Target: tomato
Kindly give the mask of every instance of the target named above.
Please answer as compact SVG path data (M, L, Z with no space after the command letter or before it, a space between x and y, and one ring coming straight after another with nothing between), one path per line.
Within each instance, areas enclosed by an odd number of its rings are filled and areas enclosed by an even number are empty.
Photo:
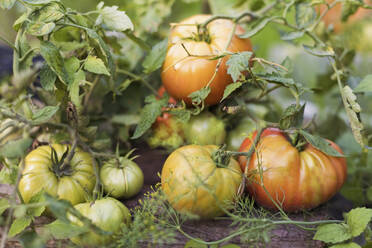
M192 116L189 122L185 126L184 131L185 129L185 137L187 142L191 144L206 145L218 145L223 144L226 136L225 125L223 121L219 119L210 112L205 111L197 116Z
M244 119L243 121L239 123L237 127L236 127L232 130L228 132L227 139L226 138L227 149L233 151L238 151L242 143L249 133L250 133L254 130L256 126L254 122L250 119Z
M372 12L371 10L366 9L362 8L358 8L358 10L348 18L347 23L347 24L343 23L342 22L341 17L342 19L342 4L338 2L333 8L328 11L326 15L322 19L326 26L328 26L333 25L334 31L337 33L341 32L345 27L348 24L351 24L356 21L360 20L369 16L371 16ZM327 9L327 5L320 5L317 12L322 13ZM331 3L335 0L327 0L328 5L329 4ZM371 3L372 5L372 1L368 1Z
M212 145L205 146L193 145L188 145L179 148L170 154L165 163L162 170L161 177L162 188L169 202L177 211L189 213L196 215L202 218L211 218L225 214L222 208L226 208L228 204L232 202L237 193L237 191L242 179L242 174L238 162L231 157L227 166L217 165L212 156L219 147Z
M100 176L101 182L104 188L105 192L116 198L129 198L139 193L144 183L144 176L142 171L136 163L129 159L125 157L120 157L119 161L115 159L110 160L103 165L100 171Z
M248 190L258 203L268 208L275 209L276 207L270 197L278 203L282 205L283 210L288 212L314 208L330 199L342 186L346 178L347 174L346 159L342 157L334 157L327 155L313 147L311 144L306 144L303 150L299 151L288 141L288 137L280 129L268 128L262 132L260 140L248 166L248 177L253 180L248 180L247 185ZM249 150L257 132L256 130L251 136L245 139L241 146L240 151L245 152ZM265 192L264 188L260 186L259 163L261 163L263 183L270 196ZM248 159L244 156L240 156L239 160L242 170L244 170ZM342 154L341 149L334 143L329 141L330 145Z
M96 200L93 204L88 202L79 204L74 206L81 214L91 220L93 224L105 231L115 233L119 231L121 225L124 223L129 224L131 216L129 210L119 201L111 197L107 197L99 200ZM79 235L75 237L71 238L71 241L81 247L97 247L108 243L112 240L112 236L108 235L102 235L92 232L88 232ZM83 225L79 219L72 215L68 215L69 220L73 223L77 225Z
M93 160L89 153L84 152L77 148L69 164L67 164L63 169L59 167L56 169L52 160L52 147L56 153L58 158L60 160L69 147L68 145L53 144L50 146L40 146L36 149L30 152L24 159L24 168L22 172L22 176L19 183L19 191L23 199L27 203L36 194L42 189L51 195L58 198L67 200L74 205L78 203L84 202L87 195L91 194L96 181L92 164Z
M232 21L223 19L219 19L212 22L207 25L207 40L201 38L196 35L197 31L196 25L183 25L186 24L202 24L212 16L208 15L196 15L186 19L173 28L169 37L168 48L161 75L162 81L164 86L171 96L178 100L182 100L189 104L192 103L188 95L202 88L207 85L212 78L215 72L218 60L210 60L210 58L222 54L228 41L230 33L234 25ZM217 73L210 85L211 91L204 103L211 105L217 104L221 100L225 88L228 84L232 83L232 79L228 73L226 63L228 56L223 58ZM240 39L237 34L242 34L244 31L239 25L227 50L230 52L252 51L252 46L249 39ZM187 52L192 55L198 55L198 57L188 55ZM200 56L206 55L205 58Z

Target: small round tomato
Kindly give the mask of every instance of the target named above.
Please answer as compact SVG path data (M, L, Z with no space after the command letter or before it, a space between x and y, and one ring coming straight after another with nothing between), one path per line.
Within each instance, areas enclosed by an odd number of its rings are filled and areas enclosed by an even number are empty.
M209 59L223 53L229 39L229 36L234 24L231 20L219 19L213 21L207 25L205 33L198 35L197 24L202 24L212 16L208 15L195 15L185 20L178 24L173 28L169 37L168 48L161 74L162 80L164 86L171 96L178 100L182 100L189 104L192 102L188 96L192 93L206 86L212 78L215 73L218 60L211 60ZM232 82L232 78L227 72L226 60L230 57L226 56L222 60L217 72L210 85L211 91L205 101L206 104L211 105L217 104L221 99L226 86ZM232 52L252 51L252 46L249 39L242 39L237 36L245 31L238 25L236 31L228 48L227 51ZM189 56L188 53L196 56Z
M105 191L110 195L116 198L129 198L139 193L143 186L144 182L144 176L142 171L136 163L129 159L125 157L120 157L120 160L112 159L105 163L102 167L100 171L100 179Z
M330 199L335 193L339 191L346 179L347 174L346 159L342 157L333 157L325 154L314 147L310 144L306 144L301 151L297 150L289 141L289 139L283 131L273 128L267 128L263 132L248 165L248 177L247 188L250 193L258 203L268 208L277 209L273 200L283 208L283 210L288 212L314 208ZM256 136L257 130L251 136L244 140L240 149L241 152L247 152L250 148ZM243 172L247 164L247 157L241 156L239 160ZM328 141L332 147L342 154L341 150L335 143ZM261 180L260 171L262 171L262 182L264 187L261 186Z
M80 212L84 216L91 220L93 224L94 224L101 229L108 232L112 232L114 234L119 231L120 227L123 223L130 223L131 216L129 210L119 201L111 197L107 197L99 200L97 200L93 203L82 203L74 206L74 208ZM112 239L112 235L102 235L92 232L87 232L71 238L71 241L81 247L97 247L109 243ZM69 214L68 217L71 222L82 227L83 223L77 218Z
M93 159L89 153L84 152L77 148L70 162L65 164L64 168L60 168L62 163L61 159L71 146L58 144L53 144L50 146L40 146L28 154L24 160L24 168L22 172L22 176L19 183L19 191L23 199L27 203L36 194L40 191L43 190L51 195L60 199L64 199L70 202L74 205L85 201L87 195L91 194L95 184L95 178L93 166L92 167Z
M243 121L239 123L237 127L230 131L228 133L226 141L227 149L233 151L238 151L242 143L247 136L249 134L254 130L256 126L253 120L249 119L244 119Z
M185 126L184 131L185 129L185 136L186 140L189 144L208 145L218 145L223 144L226 136L225 126L224 122L216 117L216 116L209 112L206 111L196 116L192 116L189 122Z
M194 145L188 145L179 148L170 154L165 163L162 170L161 177L162 188L169 202L177 211L194 214L202 218L211 218L223 215L225 210L234 199L237 193L242 177L241 170L237 161L230 157L227 165L222 165L216 162L213 156L218 147L213 145L204 146Z

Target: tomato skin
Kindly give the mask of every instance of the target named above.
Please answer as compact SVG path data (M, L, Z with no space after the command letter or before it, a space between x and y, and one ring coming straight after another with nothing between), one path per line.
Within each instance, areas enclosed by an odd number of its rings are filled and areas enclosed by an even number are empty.
M88 202L78 204L73 207L83 215L92 221L95 225L103 230L115 233L119 230L122 223L130 223L131 214L130 213L126 206L119 201L115 199L110 197L103 198L105 199L96 200L93 204ZM95 247L109 243L112 239L112 237L108 235L100 235L93 232L87 232L74 237L70 240L77 245L83 247ZM71 222L77 225L82 225L81 221L74 216L68 214L68 217Z
M118 160L120 160L120 166L118 166L116 159L110 160L103 165L100 171L100 178L104 188L105 192L116 198L129 198L139 193L143 186L144 182L144 176L142 171L138 165L134 162L126 158L122 157Z
M89 153L84 152L77 148L70 162L72 174L70 175L63 175L59 179L52 169L51 150L50 146L40 146L29 153L24 160L24 168L22 172L22 176L19 183L19 191L26 204L36 193L43 189L52 196L60 199L64 199L70 202L74 205L78 203L84 202L87 195L91 194L95 184L95 177L93 167L93 159ZM55 149L59 159L60 159L69 146L67 145L54 144L50 145Z
M196 15L186 19L172 29L169 39L167 54L163 66L161 76L164 87L171 96L178 100L184 100L187 104L191 104L189 94L200 89L208 84L214 74L218 60L209 60L210 56L205 58L201 57L192 57L188 55L184 48L184 46L191 55L212 55L214 56L223 52L228 40L229 35L233 26L233 22L229 20L219 19L208 24L207 28L210 34L211 40L209 44L204 41L185 40L185 38L190 38L197 30L196 25L181 25L184 24L203 24L211 15ZM211 91L205 102L208 105L213 105L218 103L222 98L225 87L232 82L232 78L227 73L226 61L228 60L228 55L222 59L222 62L215 77L210 85ZM239 25L227 51L233 52L252 51L252 46L249 39L240 39L237 35L245 32Z
M169 202L177 211L191 213L205 219L223 215L224 211L218 205L226 207L225 203L233 201L236 194L242 179L242 175L241 170L237 161L231 158L227 168L218 168L212 158L212 153L219 148L213 145L204 146L194 145L189 145L179 148L169 155L162 170L161 177L162 188ZM202 180L203 184L199 181Z
M305 145L304 150L300 152L289 142L285 134L278 129L272 128L268 128L263 131L256 149L251 158L248 168L248 175L252 180L247 181L247 189L259 204L272 209L276 209L275 205L265 191L260 185L261 181L258 173L259 169L258 162L261 163L263 183L272 198L281 203L284 211L291 212L301 210L314 208L330 199L342 186L346 179L347 174L346 159L342 157L332 157L323 153L315 148L310 144ZM240 152L247 152L250 148L257 134L257 130L241 144ZM247 163L247 157L241 156L239 160L242 170L244 170ZM342 154L341 149L334 143L329 141L331 145ZM257 156L257 152L259 158L259 162Z
M216 117L216 116L209 112L206 111L196 116L192 116L188 123L186 124L184 129L185 131L185 136L186 140L189 144L208 145L218 145L223 144L226 136L225 126L224 122Z

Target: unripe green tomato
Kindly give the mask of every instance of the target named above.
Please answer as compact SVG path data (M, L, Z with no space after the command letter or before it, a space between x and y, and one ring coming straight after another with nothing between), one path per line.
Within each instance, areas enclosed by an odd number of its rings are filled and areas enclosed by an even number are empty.
M110 160L103 165L100 171L100 179L105 191L110 195L116 198L129 198L139 193L144 183L144 176L142 171L138 165L130 159L122 157L118 161L115 159Z
M187 143L191 144L204 145L219 145L224 143L226 135L225 126L224 122L216 117L216 116L209 112L205 111L199 115L191 117L190 121L185 127L185 136Z
M240 124L239 122L238 126L229 132L228 131L227 140L226 138L227 149L233 151L238 151L241 145L244 140L256 127L255 123L251 120L249 119L244 119Z
M129 211L126 206L119 201L110 197L108 197L100 200L96 200L93 204L89 202L76 205L73 207L77 210L84 216L91 220L93 224L94 224L102 230L114 233L118 232L122 223L130 223L131 215ZM90 231L71 238L72 242L81 247L98 247L105 244L109 243L112 239L112 235L101 235L94 232ZM72 215L68 214L68 218L72 223L77 225L82 226L83 224L79 219Z

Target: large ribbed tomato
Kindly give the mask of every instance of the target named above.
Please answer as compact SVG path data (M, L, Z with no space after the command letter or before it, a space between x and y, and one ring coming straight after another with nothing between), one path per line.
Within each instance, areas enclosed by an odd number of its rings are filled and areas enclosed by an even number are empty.
M189 94L200 89L208 84L215 72L218 60L210 60L210 58L222 54L227 44L230 33L234 25L232 21L223 19L219 19L212 22L207 25L207 37L203 36L203 38L197 37L197 26L191 24L202 24L212 16L209 15L196 15L186 19L175 26L172 30L169 38L167 54L163 66L161 75L163 84L170 95L179 100L183 99L186 103L190 103ZM224 57L216 75L210 86L212 90L204 103L211 105L218 103L222 97L225 88L228 84L232 83L232 79L227 72L227 67L225 63L229 57ZM227 50L231 52L252 51L252 47L249 39L242 39L237 36L245 31L239 26L238 26L230 44ZM189 56L187 52L191 55L198 55L196 56Z
M23 199L26 203L36 194L41 190L43 190L51 195L60 199L68 200L73 205L80 203L85 201L87 196L91 194L96 181L92 164L93 160L89 153L84 152L79 149L76 149L71 161L61 168L61 166L57 166L56 161L61 165L63 162L61 159L68 149L69 145L54 144L50 146L41 146L32 151L25 157L24 164L24 168L22 172L22 176L19 183L19 191ZM57 158L53 157L52 147L54 150Z
M195 145L188 145L177 149L168 157L163 167L161 176L162 188L170 204L178 211L191 213L197 215L202 218L211 218L222 215L224 212L222 208L227 207L233 200L237 193L238 188L241 182L242 176L241 170L238 162L232 158L228 161L228 165L225 166L217 164L213 158L213 154L219 147L212 145L203 146Z
M272 128L268 128L263 131L256 149L251 158L248 169L248 175L251 180L248 180L247 185L248 190L258 203L268 208L277 208L261 185L261 178L258 172L260 170L259 163L261 166L264 186L273 199L278 203L281 204L283 209L288 212L314 208L330 199L342 186L346 178L347 174L346 159L342 157L334 157L327 155L313 147L311 144L306 144L302 151L298 151L290 142L286 134L279 130ZM255 131L252 136L245 139L241 146L240 151L245 152L249 150L258 131ZM239 160L242 169L244 170L247 163L247 157L241 156ZM342 154L341 149L334 143L329 140L329 144L335 149Z

